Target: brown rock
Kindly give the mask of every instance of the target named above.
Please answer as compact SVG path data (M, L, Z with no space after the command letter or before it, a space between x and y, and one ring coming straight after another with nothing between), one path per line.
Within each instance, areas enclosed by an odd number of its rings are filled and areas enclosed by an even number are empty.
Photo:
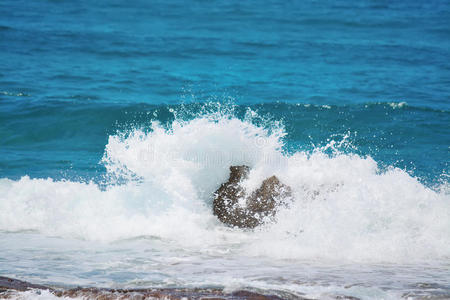
M0 292L3 292L8 290L25 291L31 289L50 289L46 287L41 285L33 284L23 281L6 277L0 276Z
M210 300L214 299L227 300L281 300L282 298L278 296L269 294L265 295L250 291L240 290L229 293L220 288L152 288L130 289L110 289L89 287L85 288L61 289L52 288L10 278L0 276L0 299L17 299L17 292L21 292L29 290L33 290L38 296L42 290L47 290L56 297L65 299L70 298L77 298L103 300L119 300L128 299L132 300L151 299L168 299L172 300L193 299L206 299Z
M287 200L293 196L290 187L280 182L276 175L264 180L260 188L248 195L240 183L249 176L250 167L245 166L230 166L230 176L227 182L221 185L221 187L215 192L213 204L213 213L225 224L242 228L253 228L263 223L267 220L273 219L279 206L287 204Z

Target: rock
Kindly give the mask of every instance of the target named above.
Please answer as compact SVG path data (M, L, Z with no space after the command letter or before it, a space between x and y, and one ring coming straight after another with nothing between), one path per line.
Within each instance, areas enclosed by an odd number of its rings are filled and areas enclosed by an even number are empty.
M33 284L23 281L6 277L0 276L0 293L8 290L23 291L29 290L32 289L50 289L46 287L41 285Z
M249 195L242 186L241 182L248 177L250 170L249 166L230 166L230 176L227 182L221 185L221 187L214 193L213 212L219 219L223 223L241 228L254 228L269 219L273 220L277 210L280 205L286 205L288 201L292 196L291 188L280 182L276 176L269 177L263 181L261 187Z
M90 287L81 288L81 287L71 289L57 288L52 288L23 281L0 276L0 299L23 299L17 292L29 291L28 297L42 298L41 292L45 290L57 298L68 299L74 298L106 300L141 299L169 299L173 300L192 299L210 299L233 300L280 300L284 298L278 296L269 294L265 295L250 291L242 290L231 292L227 292L219 288L147 288L125 289L114 289Z

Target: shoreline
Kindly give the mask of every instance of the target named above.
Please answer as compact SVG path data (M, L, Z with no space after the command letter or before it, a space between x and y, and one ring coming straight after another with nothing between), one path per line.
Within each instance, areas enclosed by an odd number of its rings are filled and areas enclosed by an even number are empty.
M0 299L9 299L14 298L17 293L36 290L38 294L42 291L48 291L56 297L61 298L65 297L70 298L81 297L85 299L113 300L118 299L168 299L172 300L191 299L198 299L249 300L281 300L281 297L274 295L266 295L246 290L239 290L232 292L226 292L222 289L218 288L152 288L122 289L87 287L80 287L67 289L51 287L32 283L7 277L0 276ZM292 295L297 299L307 300L308 299ZM348 299L356 299L354 298L345 298Z

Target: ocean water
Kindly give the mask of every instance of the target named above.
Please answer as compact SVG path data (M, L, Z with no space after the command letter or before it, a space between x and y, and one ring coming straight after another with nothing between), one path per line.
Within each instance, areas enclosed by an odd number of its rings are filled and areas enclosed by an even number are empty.
M450 297L450 4L446 1L307 1L165 1L2 1L0 10L0 275L58 287L90 286L103 287L221 287L228 291L246 289L293 299L299 296L321 299L351 296L363 299L436 298ZM290 207L279 210L276 221L250 231L224 226L212 215L212 194L228 177L230 165L247 164L253 169L244 184L248 190L256 189L263 179L274 174L292 188L295 200ZM19 298L52 298L46 294L21 293Z

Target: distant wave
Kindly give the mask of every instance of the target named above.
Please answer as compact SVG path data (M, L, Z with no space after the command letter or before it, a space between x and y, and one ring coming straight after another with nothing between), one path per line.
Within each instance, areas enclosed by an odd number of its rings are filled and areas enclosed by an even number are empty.
M3 31L12 30L13 28L7 26L1 25L0 26L0 31Z
M226 111L231 115L242 120L245 116L248 110L254 110L263 119L278 119L289 121L304 118L310 119L320 112L322 117L329 121L334 120L338 121L344 118L356 118L362 122L369 116L373 120L385 121L386 113L392 113L396 116L406 115L412 112L425 113L420 119L441 120L442 126L446 126L450 111L436 109L425 107L412 106L405 102L371 102L362 104L344 105L340 106L332 105L319 105L304 103L289 103L279 102L248 105L226 104L215 102L179 104L174 105L137 103L133 104L125 103L103 103L91 95L75 95L76 103L71 101L46 101L44 106L41 102L18 101L9 103L6 97L3 101L3 108L0 108L0 114L3 126L11 126L15 129L19 128L18 120L24 127L20 134L25 136L33 134L33 139L21 138L23 142L56 137L65 127L68 131L77 129L81 122L92 130L101 130L111 134L116 130L121 130L140 127L148 127L151 121L158 121L164 124L172 122L177 118L186 121L194 119L202 114ZM25 127L37 123L43 125L38 136L25 128ZM4 145L14 145L16 136L6 135L1 137ZM22 93L17 94L1 92L5 95L18 96L30 96ZM32 129L37 127L32 125Z

